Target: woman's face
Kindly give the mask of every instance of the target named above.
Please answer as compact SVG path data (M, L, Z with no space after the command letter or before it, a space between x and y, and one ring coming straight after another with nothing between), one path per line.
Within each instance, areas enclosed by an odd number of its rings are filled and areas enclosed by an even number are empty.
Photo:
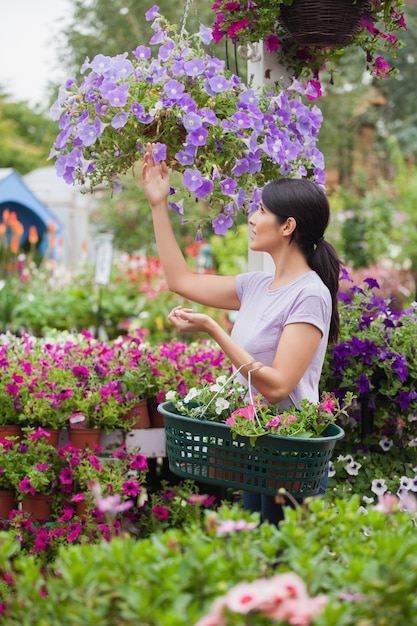
M261 203L258 210L250 215L249 222L250 228L250 249L256 251L268 252L270 253L278 247L281 242L280 231L282 227L278 222L276 215L269 210Z

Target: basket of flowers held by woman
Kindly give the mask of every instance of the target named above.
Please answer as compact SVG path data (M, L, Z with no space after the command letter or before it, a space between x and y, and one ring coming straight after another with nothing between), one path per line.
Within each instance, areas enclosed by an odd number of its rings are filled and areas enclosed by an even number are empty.
M331 394L324 393L317 404L304 399L298 408L281 410L276 406L267 404L260 396L252 394L250 384L248 389L236 381L237 370L230 376L219 376L214 384L204 383L199 387L192 388L185 397L181 398L176 391L167 392L167 401L159 405L158 409L164 416L167 452L170 470L177 475L208 483L269 495L273 495L283 490L297 497L313 496L317 494L337 441L344 437L344 431L336 422L337 418L346 411L353 398L350 394L345 398L343 408Z

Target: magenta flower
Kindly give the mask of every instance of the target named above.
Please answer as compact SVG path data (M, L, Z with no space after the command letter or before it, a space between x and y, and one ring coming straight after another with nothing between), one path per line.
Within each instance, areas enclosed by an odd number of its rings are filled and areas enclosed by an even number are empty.
M70 542L76 541L82 531L82 528L80 524L76 523L74 523L69 526L67 530L68 532L67 537L67 541Z
M153 515L154 515L160 520L168 519L169 515L168 509L165 507L161 505L156 505L152 510Z
M20 481L19 486L19 488L22 493L27 492L28 492L32 495L35 495L35 490L32 486L29 477L25 477L24 479Z
M73 480L73 471L69 468L65 468L60 472L59 477L61 484L67 485L72 484Z
M131 496L132 497L136 497L140 491L140 486L137 482L132 479L128 480L122 484L123 495Z
M40 427L39 427L36 432L32 433L29 434L29 438L34 439L39 439L43 438L47 439L50 437L50 433L45 431L45 430Z

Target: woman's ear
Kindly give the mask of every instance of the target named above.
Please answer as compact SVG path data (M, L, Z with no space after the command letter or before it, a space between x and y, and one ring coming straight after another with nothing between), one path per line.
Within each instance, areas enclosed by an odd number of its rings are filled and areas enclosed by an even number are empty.
M295 218L289 216L283 225L283 232L286 236L291 235L295 232L297 225Z

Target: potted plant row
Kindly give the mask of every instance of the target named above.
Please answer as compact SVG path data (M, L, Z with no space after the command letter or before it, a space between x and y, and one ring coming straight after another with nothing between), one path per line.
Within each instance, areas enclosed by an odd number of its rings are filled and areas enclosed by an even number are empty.
M78 513L94 509L95 505L91 484L95 482L99 485L103 498L112 495L122 499L130 497L136 498L145 482L148 468L147 459L137 450L127 451L124 445L109 456L102 456L102 449L98 446L81 450L69 442L58 449L48 443L48 433L39 427L37 431L25 434L21 440L0 439L0 494L7 495L0 510L0 518L6 518L11 509L19 509L32 514L33 519L48 519L60 517L57 512L65 509Z
M35 429L39 427L56 432L65 427L69 429L69 433L94 430L98 438L101 430L108 432L115 429L130 430L140 416L137 407L140 402L145 402L152 393L153 372L147 358L148 351L139 333L111 343L97 341L87 333L80 335L68 335L55 342L28 336L19 337L9 336L9 341L1 346L0 379L0 425L24 429ZM15 431L3 433L4 437L21 433Z

